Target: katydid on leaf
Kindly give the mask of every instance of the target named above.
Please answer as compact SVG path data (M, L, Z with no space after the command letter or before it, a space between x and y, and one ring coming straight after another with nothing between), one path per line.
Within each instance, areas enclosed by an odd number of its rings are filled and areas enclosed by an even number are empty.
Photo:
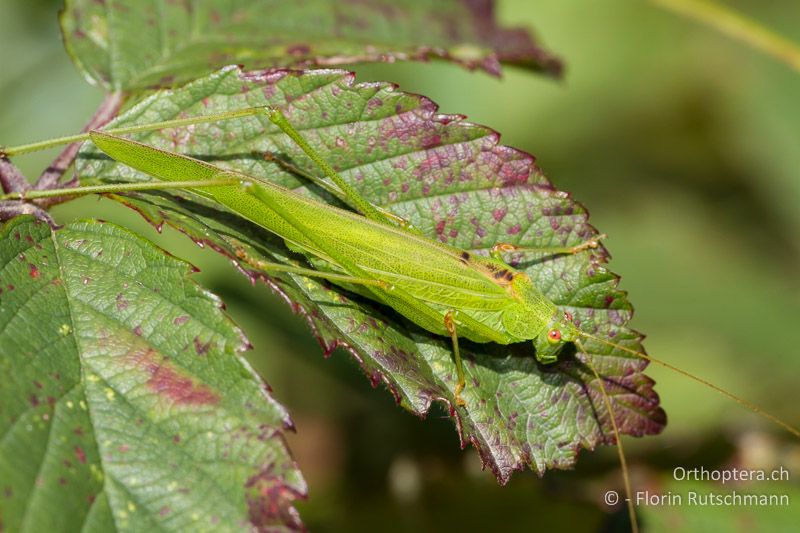
M665 362L582 330L570 314L545 297L528 275L503 261L503 253L522 250L554 255L583 253L599 246L600 234L572 247L524 249L505 243L495 244L487 258L428 238L410 227L404 219L371 204L354 189L307 143L277 108L261 107L197 118L203 122L263 114L293 140L333 183L317 182L354 210L341 209L306 197L270 182L118 136L127 133L191 124L191 118L109 131L94 131L82 136L68 137L55 142L68 142L88 138L111 158L156 178L158 182L101 186L7 194L2 198L23 200L50 196L174 188L189 189L222 205L283 239L289 249L314 260L313 269L261 262L255 266L265 271L284 272L325 279L391 308L426 331L450 338L458 378L452 392L455 405L469 407L464 397L465 379L458 341L461 337L477 343L510 344L532 342L536 359L545 366L558 362L566 346L575 345L577 359L588 367L597 380L616 441L623 472L631 523L637 529L632 495L619 429L604 383L582 341L596 341L672 369L715 390L800 436L795 428L721 388ZM8 156L50 145L46 142L4 151Z

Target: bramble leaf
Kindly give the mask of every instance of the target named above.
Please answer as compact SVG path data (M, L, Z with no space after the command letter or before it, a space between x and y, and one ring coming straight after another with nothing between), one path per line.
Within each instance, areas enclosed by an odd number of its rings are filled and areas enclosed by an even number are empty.
M145 530L178 531L270 527L284 531L301 528L291 501L305 495L305 484L284 443L283 432L292 425L290 418L238 353L249 346L245 337L220 310L220 301L187 278L191 266L164 253L143 239L117 226L93 221L71 223L56 231L30 217L17 217L0 229L0 434L0 513L3 528L12 531L76 531Z
M371 201L406 218L429 237L484 255L498 241L530 246L575 245L596 234L583 207L552 186L534 164L531 155L498 144L498 133L455 116L438 114L435 104L422 96L406 94L385 83L355 84L353 74L340 71L273 71L244 73L232 66L177 90L156 93L123 115L115 125L143 123L267 104L281 106L289 120L319 152ZM246 275L264 279L306 317L327 353L339 345L351 351L375 385L383 380L402 406L423 417L434 400L452 401L455 375L449 340L427 333L385 307L317 281L290 275L267 277L254 266L254 260L304 262L272 234L191 193L160 192L115 197L138 210L156 226L167 223L232 258ZM505 482L513 470L530 466L540 473L551 467L571 467L579 448L613 442L610 421L591 371L574 357L546 369L535 362L531 343L509 346L463 343L467 373L466 408L454 409L462 442L472 442L501 482ZM134 139L273 181L332 203L337 201L274 161L276 157L314 174L320 172L295 145L264 117L137 134ZM624 327L633 312L623 292L617 289L618 278L604 268L608 255L603 247L571 256L514 255L509 261L527 272L546 295L574 315L584 329L639 350L641 335ZM622 431L633 436L660 432L666 420L642 360L598 344L588 344L596 365L604 379ZM83 182L151 179L109 159L89 144L80 151L77 169Z
M199 77L227 64L244 64L249 68L325 65L378 61L445 59L472 69L479 68L498 76L502 62L559 76L561 62L535 42L526 30L518 28L501 28L495 23L493 0L367 0L287 2L283 0L215 0L202 2L159 0L117 0L106 2L91 0L68 0L61 16L61 25L66 48L76 65L89 81L111 90L130 90L171 85Z

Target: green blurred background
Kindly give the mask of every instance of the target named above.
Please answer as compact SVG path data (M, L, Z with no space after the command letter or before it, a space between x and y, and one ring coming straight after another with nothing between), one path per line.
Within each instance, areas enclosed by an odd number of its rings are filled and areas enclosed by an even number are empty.
M360 80L387 80L436 100L443 112L463 114L502 133L504 143L532 152L553 182L589 208L593 225L610 236L606 243L615 257L611 264L638 311L632 325L648 335L647 350L757 403L798 425L797 386L800 370L800 154L800 74L774 60L699 25L640 1L552 0L502 0L498 6L503 23L533 27L546 45L563 57L567 66L565 80L556 82L508 68L501 81L439 62L356 67ZM312 531L435 531L448 529L525 531L559 527L578 531L625 530L625 513L602 504L603 492L620 487L618 466L613 448L581 454L574 472L549 472L542 480L530 472L517 473L507 487L499 487L470 448L461 452L451 420L438 408L424 422L397 408L386 390L373 390L352 359L338 350L326 361L302 321L263 286L252 287L222 259L168 230L161 236L125 208L92 197L55 209L59 222L90 215L126 225L201 267L197 280L221 296L256 347L248 356L292 413L299 431L289 441L310 486L310 498L298 508ZM640 508L649 530L754 529L777 531L800 524L800 446L786 434L720 396L662 368L650 368L670 421L660 437L625 440L635 483L641 490L687 492L689 485L671 481L674 467L786 467L793 475L789 483L739 486L736 490L790 494L789 508ZM103 94L83 81L62 49L56 18L59 0L4 0L0 6L0 143L14 144L77 131L94 112ZM790 38L800 42L800 2L741 0L727 3ZM30 178L36 177L54 153L21 157L17 162Z

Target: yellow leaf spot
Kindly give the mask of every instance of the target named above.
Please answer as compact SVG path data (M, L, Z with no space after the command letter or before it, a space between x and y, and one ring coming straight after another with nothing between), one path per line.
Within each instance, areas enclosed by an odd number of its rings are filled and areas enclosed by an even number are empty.
M98 466L98 465L93 463L89 465L91 475L97 480L97 481L102 482L104 478L104 474L102 470Z

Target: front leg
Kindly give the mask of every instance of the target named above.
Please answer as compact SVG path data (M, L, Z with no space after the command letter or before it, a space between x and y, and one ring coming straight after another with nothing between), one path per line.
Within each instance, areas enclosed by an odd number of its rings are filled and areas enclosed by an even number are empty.
M497 243L491 249L490 256L495 259L503 261L503 254L516 251L539 253L554 255L568 254L569 255L575 254L585 250L598 248L601 240L607 237L605 234L598 234L577 245L569 247L523 247L508 243Z

